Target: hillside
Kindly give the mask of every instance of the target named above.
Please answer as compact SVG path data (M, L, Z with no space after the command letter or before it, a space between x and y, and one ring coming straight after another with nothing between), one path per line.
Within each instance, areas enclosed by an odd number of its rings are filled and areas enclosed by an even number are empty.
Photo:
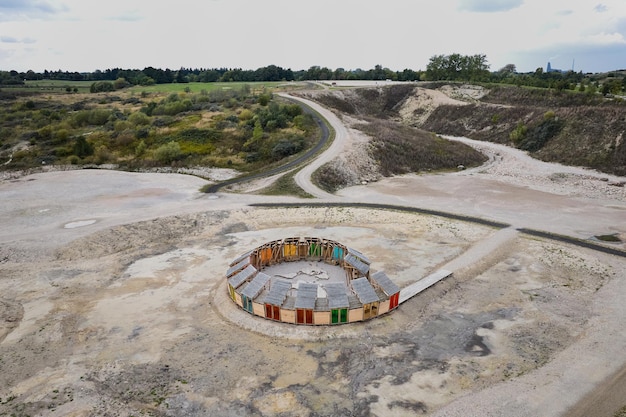
M331 192L345 187L364 183L395 175L457 169L461 167L477 167L487 160L484 155L465 144L446 140L435 134L401 122L395 117L414 88L414 84L398 84L382 88L358 88L342 90L311 91L301 94L343 114L342 121L351 131L352 142L343 153L334 160L321 167L314 175L315 181L323 188Z
M626 175L626 145L623 139L626 116L626 106L622 100L570 91L557 92L553 90L501 86L485 87L462 85L450 85L439 83L429 83L418 86L414 84L397 85L367 89L327 91L318 95L316 99L344 113L361 118L369 116L402 122L402 124L445 135L464 136L474 139L504 144L528 151L533 157L546 161L593 168L611 174Z
M231 84L225 85L213 84L195 92L188 86L177 85L179 91L161 86L155 92L125 88L111 92L79 93L60 91L0 91L0 170L29 169L44 166L109 166L124 170L140 170L161 168L218 167L247 172L282 163L308 148L318 139L319 132L313 119L297 105L286 103L273 97L272 92L263 85Z

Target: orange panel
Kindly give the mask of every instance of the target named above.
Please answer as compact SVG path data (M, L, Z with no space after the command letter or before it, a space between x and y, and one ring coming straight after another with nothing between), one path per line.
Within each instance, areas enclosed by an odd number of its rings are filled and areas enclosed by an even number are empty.
M260 254L262 264L263 263L269 263L271 259L272 255L272 250L269 248L263 248L265 249L261 249Z

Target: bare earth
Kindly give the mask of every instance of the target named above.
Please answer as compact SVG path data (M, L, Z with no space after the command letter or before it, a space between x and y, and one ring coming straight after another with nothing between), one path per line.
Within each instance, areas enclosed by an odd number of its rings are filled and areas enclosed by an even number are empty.
M252 209L249 203L298 200L241 193L212 196L198 192L206 180L179 174L140 174L92 170L42 173L0 181L0 415L85 416L97 415L218 416L548 416L581 415L610 416L625 404L626 321L626 258L522 235L515 228L533 228L586 239L611 233L626 242L626 196L624 188L609 184L625 180L593 172L529 160L517 152L488 144L473 144L491 155L491 161L481 168L442 175L396 177L343 190L328 200L374 202L434 209L509 223L512 227L501 230L438 217L379 210L351 208ZM452 269L455 275L401 305L397 312L360 324L319 328L285 325L251 317L228 299L224 275L230 261L243 252L275 238L305 235L331 238L354 247L372 258L372 270L383 270L402 288L440 268ZM346 129L345 140L338 140L333 155L347 155L351 130ZM624 242L612 246L626 250Z

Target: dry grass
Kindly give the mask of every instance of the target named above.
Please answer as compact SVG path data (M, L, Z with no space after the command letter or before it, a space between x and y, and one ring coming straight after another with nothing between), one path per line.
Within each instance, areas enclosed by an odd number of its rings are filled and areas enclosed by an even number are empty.
M373 138L371 142L372 154L379 165L380 171L385 176L414 172L455 169L460 165L467 167L477 166L485 162L487 158L472 148L461 143L449 141L431 133L418 129L402 125L396 122L373 119L369 123L354 126Z

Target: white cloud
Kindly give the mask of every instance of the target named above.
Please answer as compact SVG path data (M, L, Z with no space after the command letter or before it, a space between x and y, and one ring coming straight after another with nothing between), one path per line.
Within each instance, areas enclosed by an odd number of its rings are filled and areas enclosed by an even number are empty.
M521 6L524 2L524 0L459 0L459 9L461 10L473 12L486 12L484 13L502 12L511 10Z
M583 52L594 56L594 66L603 65L602 55L593 52L593 47L607 52L607 66L619 61L615 52L626 39L626 0L608 0L541 0L441 0L421 4L404 0L388 0L382 3L371 0L318 0L308 8L295 7L292 0L252 0L151 2L148 8L143 0L110 0L103 2L75 0L0 0L0 31L3 37L19 41L1 43L4 51L0 56L0 69L37 70L62 68L71 71L89 71L116 67L140 69L149 66L175 69L181 67L237 67L252 69L272 64L297 70L315 65L346 69L369 68L379 64L398 71L406 68L425 69L430 57L437 54L486 54L493 70L513 62L521 72L543 66L551 55L567 56L574 53L576 45L589 47ZM37 13L46 18L34 18ZM11 19L5 19L10 10Z
M29 19L34 18L46 18L65 11L67 10L66 6L62 4L56 4L52 2L43 0L0 0L0 21Z
M596 12L603 13L608 11L608 7L606 5L602 4L597 4L594 9Z

